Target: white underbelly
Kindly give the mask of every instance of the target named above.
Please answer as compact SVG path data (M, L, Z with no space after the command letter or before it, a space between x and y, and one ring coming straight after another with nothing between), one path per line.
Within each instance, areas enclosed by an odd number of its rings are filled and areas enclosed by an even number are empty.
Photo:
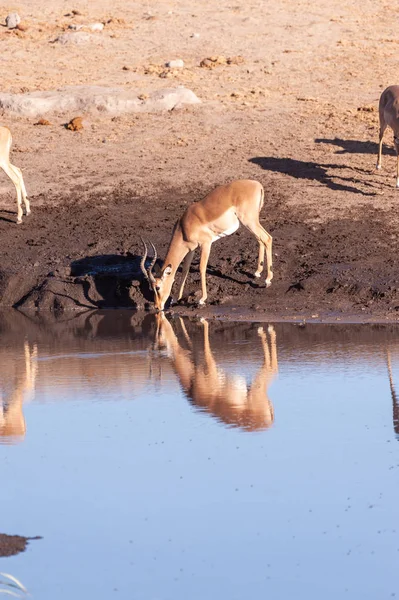
M218 233L215 233L213 237L213 241L220 239L220 238L228 236L234 233L239 227L239 222L237 218L237 222L231 227L225 230Z

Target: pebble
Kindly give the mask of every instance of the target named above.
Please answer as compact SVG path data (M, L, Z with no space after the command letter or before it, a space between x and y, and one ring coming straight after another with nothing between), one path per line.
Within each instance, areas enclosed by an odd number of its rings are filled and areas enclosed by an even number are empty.
M193 33L189 36L192 38L199 38L200 36L200 34L198 33Z
M5 18L6 25L8 29L14 29L18 26L21 21L21 19L18 13L11 13Z
M165 63L165 66L169 68L183 68L184 66L184 61L181 59L174 59L176 60L172 60Z
M88 25L87 26L88 29L93 32L98 31L102 31L104 28L104 24L100 22L96 22Z

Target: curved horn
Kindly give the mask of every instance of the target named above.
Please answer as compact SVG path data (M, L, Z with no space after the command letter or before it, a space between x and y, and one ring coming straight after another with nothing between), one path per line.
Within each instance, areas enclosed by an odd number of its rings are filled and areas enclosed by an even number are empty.
M153 243L150 240L151 247L152 245L153 253L153 258L150 264L149 269L148 269L151 274L152 270L152 269L157 259L157 252L155 247Z
M145 267L145 263L148 253L147 247L142 237L141 236L141 240L143 244L144 248L144 254L140 263L140 267L142 272L147 280L149 279L149 277Z

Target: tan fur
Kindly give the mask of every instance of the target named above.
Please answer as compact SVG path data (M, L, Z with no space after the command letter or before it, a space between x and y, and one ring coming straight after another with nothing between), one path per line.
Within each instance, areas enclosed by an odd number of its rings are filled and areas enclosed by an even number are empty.
M27 194L21 170L17 167L11 164L9 158L12 141L11 131L6 127L0 126L0 166L14 184L17 194L17 224L21 223L23 214L22 205L22 199L25 205L27 215L30 215L30 204L27 198Z
M149 279L155 295L155 306L158 310L162 310L170 294L176 272L180 264L184 259L182 270L182 281L179 291L178 300L182 297L184 286L196 247L201 247L200 269L202 290L200 304L204 304L207 298L206 281L206 269L212 244L215 240L230 234L242 223L257 238L259 245L258 265L254 276L259 277L263 270L265 248L267 259L267 272L266 285L269 286L273 277L272 268L272 236L260 225L259 215L264 199L264 191L262 186L259 182L251 180L238 180L226 185L218 187L211 192L202 200L189 206L183 215L176 224L172 236L167 255L162 266L160 277Z

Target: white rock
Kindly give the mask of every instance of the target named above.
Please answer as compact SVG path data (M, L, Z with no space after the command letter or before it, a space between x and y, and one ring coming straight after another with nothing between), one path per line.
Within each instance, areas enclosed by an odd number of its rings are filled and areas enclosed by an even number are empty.
M200 38L200 34L198 33L192 33L190 37L192 38L196 38L196 39Z
M21 21L21 19L18 13L10 13L6 18L5 22L8 29L13 29L17 27L17 26Z
M173 109L186 104L196 104L202 101L190 90L182 86L171 89L165 89L152 93L144 100L139 98L133 93L121 88L113 88L97 86L70 86L51 91L40 91L21 94L0 93L0 109L31 117L37 117L51 112L66 113L83 113L96 112L112 114L118 114L138 112L154 112Z
M68 33L68 32L61 35L54 41L63 45L75 45L86 44L92 42L95 38L97 41L97 37L87 33L81 31L73 32Z
M88 29L93 32L98 31L102 31L104 28L104 24L100 22L96 22L88 25L87 26Z
M183 68L184 66L184 61L181 59L174 59L176 60L172 60L165 63L165 66L169 68Z

